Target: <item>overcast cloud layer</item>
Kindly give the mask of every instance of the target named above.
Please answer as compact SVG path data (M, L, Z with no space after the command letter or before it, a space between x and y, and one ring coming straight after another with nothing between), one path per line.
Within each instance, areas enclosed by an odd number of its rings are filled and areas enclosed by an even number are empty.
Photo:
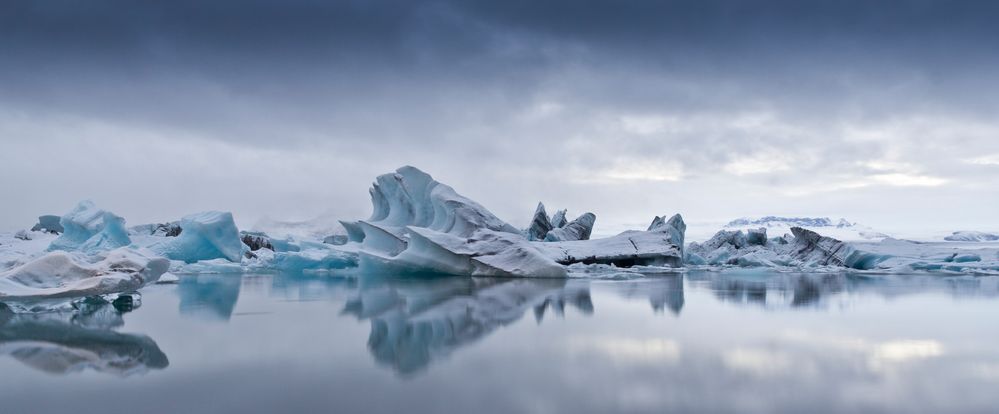
M263 217L302 219L326 213L352 220L370 213L366 189L375 176L406 164L417 165L516 225L526 225L536 202L598 214L597 229L647 224L653 215L679 212L692 222L771 214L843 217L886 229L999 229L999 3L988 1L702 1L680 2L624 1L355 1L176 1L161 2L0 1L0 167L5 201L0 208L0 230L28 228L39 214L61 214L85 197L128 218L130 224L167 220L205 209L231 210L244 227Z

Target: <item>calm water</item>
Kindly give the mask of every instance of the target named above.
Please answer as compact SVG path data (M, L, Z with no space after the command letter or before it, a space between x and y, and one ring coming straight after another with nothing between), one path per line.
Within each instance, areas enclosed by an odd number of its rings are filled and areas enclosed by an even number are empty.
M111 306L94 306L79 315L0 316L0 410L4 413L81 412L130 413L369 412L486 413L721 412L997 412L999 400L999 289L996 278L886 277L758 273L687 273L628 280L529 280L450 278L414 279L383 277L362 280L283 275L223 275L183 277L179 283L145 288L140 307L123 315Z

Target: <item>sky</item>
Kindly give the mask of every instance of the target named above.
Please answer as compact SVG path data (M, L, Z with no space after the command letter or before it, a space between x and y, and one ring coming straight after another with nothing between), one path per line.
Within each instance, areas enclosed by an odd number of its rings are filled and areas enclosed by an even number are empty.
M654 215L682 213L688 222L722 222L745 216L775 215L841 217L880 229L999 230L999 5L990 1L764 1L720 0L681 1L379 1L135 1L0 0L0 231L31 227L39 214L62 214L84 198L127 218L129 224L169 221L203 209L232 211L241 227L250 227L263 217L294 221L320 215L357 219L371 214L367 189L375 176L408 164L421 168L516 226L526 226L538 201L576 214L591 210L598 216L596 231L646 226Z

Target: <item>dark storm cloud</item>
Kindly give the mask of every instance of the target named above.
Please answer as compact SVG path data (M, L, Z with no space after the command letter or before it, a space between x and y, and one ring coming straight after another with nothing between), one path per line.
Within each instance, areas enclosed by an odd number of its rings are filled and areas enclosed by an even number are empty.
M944 101L933 103L965 109L996 104L994 94L979 93L985 81L991 89L999 44L999 5L992 2L755 1L708 1L686 2L638 1L456 1L452 2L372 1L341 2L185 1L157 2L99 1L7 1L0 10L0 48L3 58L3 99L77 111L93 100L112 110L158 119L208 122L182 91L190 91L224 107L224 96L264 100L270 112L276 99L294 109L274 114L295 121L311 108L342 110L386 103L409 109L450 107L449 92L478 88L486 92L482 103L499 105L531 99L534 93L566 95L598 104L695 110L713 108L762 97L782 105L829 108L828 101L856 100L897 105L926 104L929 97ZM898 92L916 96L916 102L898 102L896 93L870 91L876 84L904 89L915 82L919 90ZM584 84L558 85L558 74L577 72ZM157 97L157 111L141 101ZM679 91L676 84L696 86Z
M290 200L326 201L285 192L291 179L305 192L334 180L330 195L401 164L417 164L467 190L486 176L496 181L494 190L472 195L504 214L522 208L508 201L549 197L565 202L587 201L581 187L596 185L617 196L643 196L646 183L602 182L608 177L646 176L680 184L662 193L731 192L728 174L740 175L737 188L792 189L866 185L874 180L936 184L934 173L951 174L950 180L987 177L991 167L960 164L962 156L999 154L994 115L999 108L999 3L984 1L517 1L165 1L0 1L0 126L9 172L22 167L12 150L85 160L112 144L141 143L173 157L201 150L261 150L193 162L215 181L157 169L135 174L128 186L152 179L181 193L189 182L203 181L202 197L260 210L288 208L275 199L265 206L249 203L231 187L252 181L258 192L277 191ZM278 170L261 179L242 180L222 170L246 166L248 160ZM67 172L15 183L28 192L45 185L70 189ZM37 211L49 195L36 193L21 215ZM90 172L96 177L115 176L113 161ZM183 199L169 199L176 209L185 208ZM135 168L159 163L143 161L139 153ZM758 157L775 160L762 169ZM62 148L73 139L75 154ZM718 210L725 215L756 214ZM327 163L314 157L330 153Z

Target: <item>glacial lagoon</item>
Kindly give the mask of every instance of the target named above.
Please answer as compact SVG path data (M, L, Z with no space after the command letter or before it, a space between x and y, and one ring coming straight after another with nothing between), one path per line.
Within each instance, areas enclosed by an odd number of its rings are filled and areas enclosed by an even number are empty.
M843 412L994 412L999 386L999 277L779 273L767 270L730 270L558 279L383 276L359 278L293 274L193 275L143 288L139 307L92 303L71 314L4 314L0 321L0 396L4 413L80 412L80 407L98 407L104 413L389 412L479 413L724 412L838 413Z

